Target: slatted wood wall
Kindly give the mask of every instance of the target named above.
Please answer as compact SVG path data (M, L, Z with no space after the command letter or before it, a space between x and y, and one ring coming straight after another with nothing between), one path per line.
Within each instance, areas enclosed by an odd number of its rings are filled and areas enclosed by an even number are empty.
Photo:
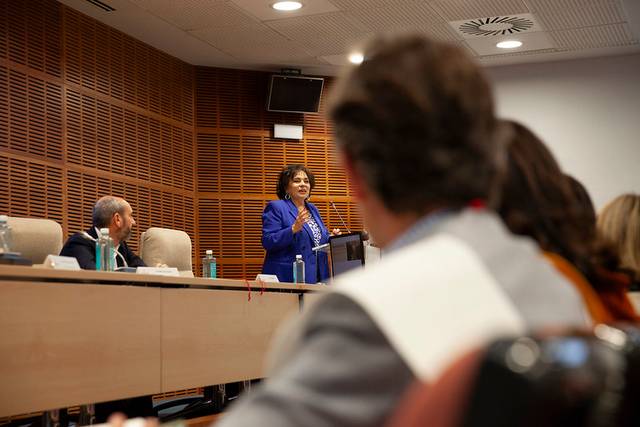
M205 249L213 249L219 261L220 277L251 278L259 271L264 253L260 245L261 213L265 203L275 197L275 181L279 170L287 163L305 163L315 172L318 184L312 197L327 224L340 227L338 217L329 207L328 200L333 200L351 229L363 227L351 199L348 181L336 163L331 140L331 129L323 115L275 114L264 111L268 73L195 67L174 58L52 0L4 0L0 2L0 189L0 213L57 220L67 235L90 226L92 204L103 194L121 195L131 203L137 222L130 245L137 252L139 233L152 226L184 229L193 240L194 271L200 271L199 259ZM273 123L304 124L304 141L288 142L271 138Z

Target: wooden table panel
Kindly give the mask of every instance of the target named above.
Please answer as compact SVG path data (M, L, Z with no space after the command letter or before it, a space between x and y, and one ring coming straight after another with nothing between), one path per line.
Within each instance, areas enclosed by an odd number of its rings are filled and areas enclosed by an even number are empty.
M0 416L16 414L160 392L160 325L160 299L161 289L125 286L82 285L30 282L0 281L0 288Z
M290 293L266 293L252 292L252 299L248 301L246 292L226 290L164 289L162 296L162 321L163 359L162 390L167 391L264 377L264 358L274 332L281 320L299 310L298 295Z

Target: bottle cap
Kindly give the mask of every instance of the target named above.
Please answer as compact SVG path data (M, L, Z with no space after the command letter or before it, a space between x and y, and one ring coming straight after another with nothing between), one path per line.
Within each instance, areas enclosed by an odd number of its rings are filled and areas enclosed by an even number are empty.
M300 259L301 260L302 259L302 255L296 255L296 260Z
M8 222L8 216L6 215L0 215L0 222Z
M107 228L101 228L100 230L100 234L104 236L105 235L109 236L109 229Z
M213 251L209 249L210 250L207 250L205 251L206 255L212 255L213 253Z

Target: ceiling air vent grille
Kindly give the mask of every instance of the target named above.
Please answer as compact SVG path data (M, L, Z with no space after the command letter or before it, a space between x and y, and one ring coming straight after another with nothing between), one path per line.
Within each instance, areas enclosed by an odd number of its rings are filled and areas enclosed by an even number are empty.
M518 33L532 29L535 24L530 20L525 18L510 16L506 16L502 17L496 17L473 20L465 22L459 26L459 30L466 34L474 36L489 36L506 35Z
M107 12L111 12L115 11L115 8L99 0L85 0L86 2L91 4Z
M545 31L538 23L533 14L527 13L525 14L518 14L503 16L485 17L449 22L449 24L463 39L485 38L505 36L526 33Z

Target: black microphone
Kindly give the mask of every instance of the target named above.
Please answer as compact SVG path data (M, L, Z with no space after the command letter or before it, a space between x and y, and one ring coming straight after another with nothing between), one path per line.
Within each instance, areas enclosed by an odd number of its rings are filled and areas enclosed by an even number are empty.
M336 207L333 201L331 200L330 199L330 203L334 210L337 214L343 226L347 231L349 233L351 233L351 231L344 221L342 217Z

